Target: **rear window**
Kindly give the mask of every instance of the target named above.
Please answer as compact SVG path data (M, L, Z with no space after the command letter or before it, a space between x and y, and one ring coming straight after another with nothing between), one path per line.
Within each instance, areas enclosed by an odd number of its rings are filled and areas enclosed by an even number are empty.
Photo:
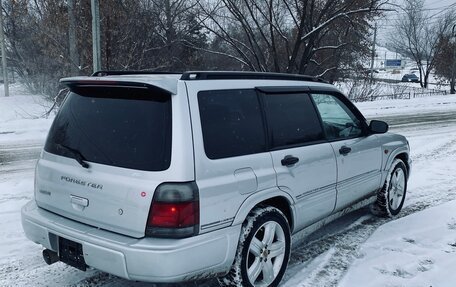
M147 171L161 171L169 168L171 156L171 96L160 91L153 91L144 88L124 87L92 87L90 88L79 88L69 94L59 112L50 130L45 146L47 152L71 158L76 156L65 147L77 150L89 162Z

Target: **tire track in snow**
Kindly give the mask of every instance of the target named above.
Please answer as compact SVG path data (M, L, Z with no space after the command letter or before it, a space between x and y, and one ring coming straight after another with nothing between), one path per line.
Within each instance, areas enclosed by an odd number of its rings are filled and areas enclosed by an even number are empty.
M68 286L80 280L82 271L80 271L63 263L56 263L50 266L48 266L42 262L42 258L38 258L40 262L34 261L34 264L29 264L26 259L18 262L12 262L6 266L0 266L0 286ZM88 276L95 271L89 271L83 274L84 276Z
M378 218L369 214L368 209L364 208L346 215L312 234L307 242L294 246L289 267L285 275L282 286L336 286L354 260L364 255L359 253L359 249L378 227L394 219ZM219 286L215 280L177 284L154 284L128 281L96 270L90 270L85 273L60 263L48 266L44 263L39 255L25 256L19 260L15 260L8 262L0 262L0 286L96 286L106 286L115 287L119 286L152 287L164 286L173 287L188 287L201 286L208 287ZM405 206L399 217L406 216L429 207L438 205L456 198L456 178L452 176L435 182L430 182L409 190ZM423 136L417 131L409 137L429 141L430 148L420 148L419 153L413 155L415 169L417 165L424 168L429 160L435 160L456 155L456 136L440 135L446 137L443 143L432 146L432 140L440 137L438 133ZM446 176L445 172L442 176Z
M366 214L361 222L355 222L347 228L320 238L314 241L300 245L294 250L284 282L281 286L286 287L291 287L336 286L354 260L363 256L358 252L361 246L375 231L380 226L388 222L414 213L425 209L432 206L436 206L455 199L456 197L456 187L449 189L443 188L435 191L442 196L423 196L414 202L405 207L397 217L393 218L379 218L368 214L367 208L362 209L339 219L317 231L319 233L325 233L325 230L339 224L344 225L343 221L357 219L356 213L363 212ZM324 261L314 268L311 267L312 261L319 257L330 254Z
M422 160L426 161L429 160L438 159L444 157L455 155L456 153L455 149L453 148L456 144L456 137L450 141L447 141L434 147L433 149L427 152L422 152L416 155L412 155L413 160Z
M12 148L8 148L6 149L2 146L0 146L0 164L4 164L16 161L25 160L37 159L39 157L42 147L43 146L27 146Z
M293 287L298 286L304 287L325 286L336 286L347 270L355 259L364 256L358 252L361 246L372 234L378 227L392 220L406 216L433 206L439 205L452 200L456 199L456 177L442 171L442 175L438 182L432 181L425 184L421 183L418 187L409 189L404 207L400 214L394 218L379 218L368 214L366 208L354 212L343 217L324 227L314 234L327 234L312 241L298 246L292 256L289 268L285 276L284 282L281 286ZM456 136L450 136L441 134L440 137L445 138L441 144L433 146L432 140L427 141L427 145L432 147L422 149L420 153L414 156L414 165L424 169L431 168L427 162L450 157L456 162ZM347 227L337 228L337 225L347 225L346 221L355 221ZM360 212L366 212L365 216L357 219ZM331 232L335 225L336 231ZM415 137L422 137L417 134ZM418 173L423 171L418 169ZM313 263L319 261L317 265ZM420 177L419 173L416 178Z

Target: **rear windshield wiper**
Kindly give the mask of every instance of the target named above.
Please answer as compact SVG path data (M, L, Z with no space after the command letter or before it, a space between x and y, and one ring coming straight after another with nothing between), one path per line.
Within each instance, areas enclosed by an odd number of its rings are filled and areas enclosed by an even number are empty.
M85 168L89 168L89 164L87 163L85 158L79 150L69 147L63 144L56 144L57 146L66 150L72 153L75 157L74 159L83 167Z

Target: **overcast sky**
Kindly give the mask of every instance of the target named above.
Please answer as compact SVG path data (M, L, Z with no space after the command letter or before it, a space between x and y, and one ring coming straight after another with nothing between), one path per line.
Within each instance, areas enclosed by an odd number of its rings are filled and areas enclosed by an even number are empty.
M384 18L378 20L377 23L378 27L377 44L384 46L388 39L388 36L393 32L393 28L396 20L401 18L401 12L388 12ZM442 14L446 11L451 8L456 8L456 0L425 0L425 8L429 14L438 16ZM400 5L405 1L399 0L392 0L391 2Z
M439 8L443 6L447 6L449 5L456 4L455 0L426 0L425 3L426 7L429 8Z

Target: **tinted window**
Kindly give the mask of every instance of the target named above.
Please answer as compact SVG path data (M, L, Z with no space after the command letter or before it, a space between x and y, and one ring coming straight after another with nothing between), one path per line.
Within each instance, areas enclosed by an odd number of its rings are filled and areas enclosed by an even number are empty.
M266 150L265 137L261 113L258 98L256 92L252 90L224 90L222 91L205 91L199 92L198 98L205 151L209 159L217 159L244 155L262 152Z
M74 153L70 152L68 148L79 151L87 161L127 168L149 171L158 171L167 169L170 165L171 151L171 101L170 96L144 89L134 88L108 88L90 88L80 89L68 95L51 128L45 147L46 151L67 157L75 157Z
M308 143L318 141L323 139L323 133L319 119L314 107L308 95L304 94L265 94L264 100L268 125L270 129L270 135L273 147L278 147Z
M360 136L362 133L362 127L361 123L345 104L334 95L316 94L312 95L321 116L327 137L330 140L351 138Z

